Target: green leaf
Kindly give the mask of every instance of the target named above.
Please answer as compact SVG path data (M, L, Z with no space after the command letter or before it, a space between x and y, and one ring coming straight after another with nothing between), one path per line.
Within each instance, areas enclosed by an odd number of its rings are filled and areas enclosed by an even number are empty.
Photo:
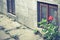
M34 32L35 33L39 30L36 29L32 31Z
M45 32L48 30L44 29L41 31Z
M43 26L44 28L43 29L42 32L44 32L46 34L44 36L47 37L47 40L50 40L51 38L54 38L54 36L56 36L57 33L57 28L59 28L51 23L47 24L47 20L46 19L42 19L42 21L37 23L40 24L40 26ZM36 32L36 30L35 31ZM47 31L48 31L48 32ZM47 33L46 33L47 32Z

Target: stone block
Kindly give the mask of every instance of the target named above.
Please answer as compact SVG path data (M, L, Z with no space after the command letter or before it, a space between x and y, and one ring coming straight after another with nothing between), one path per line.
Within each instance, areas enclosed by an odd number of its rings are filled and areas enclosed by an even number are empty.
M0 39L3 39L10 38L10 35L6 34L5 32L0 30Z

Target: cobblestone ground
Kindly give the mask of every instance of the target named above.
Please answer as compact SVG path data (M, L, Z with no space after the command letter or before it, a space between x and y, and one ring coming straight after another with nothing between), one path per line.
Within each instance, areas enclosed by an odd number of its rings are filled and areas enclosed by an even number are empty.
M39 36L40 35L35 35L33 31L33 30L27 28L21 24L20 24L16 22L11 21L9 18L3 15L4 16L0 15L0 40L42 40L44 39ZM1 19L1 17L2 17L2 18Z

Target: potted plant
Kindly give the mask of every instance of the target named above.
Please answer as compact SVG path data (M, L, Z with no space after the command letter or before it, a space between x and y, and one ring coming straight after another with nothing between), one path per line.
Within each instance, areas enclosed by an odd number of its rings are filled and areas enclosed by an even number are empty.
M57 32L58 26L56 26L51 23L47 23L47 20L46 19L42 19L42 21L37 23L41 26L39 27L42 28L42 32L41 33L44 39L49 40L55 40L55 36L57 35L58 31Z

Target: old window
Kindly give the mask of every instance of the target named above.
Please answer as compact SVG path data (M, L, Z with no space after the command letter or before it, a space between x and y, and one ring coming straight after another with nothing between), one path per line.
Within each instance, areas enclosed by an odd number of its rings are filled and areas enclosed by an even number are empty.
M50 23L50 21L48 19L49 16L52 16L53 17L53 21L51 23L55 24L53 25L58 25L58 20L57 22L58 18L58 6L54 4L52 4L41 2L37 2L37 21L40 22L43 18L47 20L48 23ZM39 28L39 25L38 26Z
M7 0L7 12L15 15L15 0Z

